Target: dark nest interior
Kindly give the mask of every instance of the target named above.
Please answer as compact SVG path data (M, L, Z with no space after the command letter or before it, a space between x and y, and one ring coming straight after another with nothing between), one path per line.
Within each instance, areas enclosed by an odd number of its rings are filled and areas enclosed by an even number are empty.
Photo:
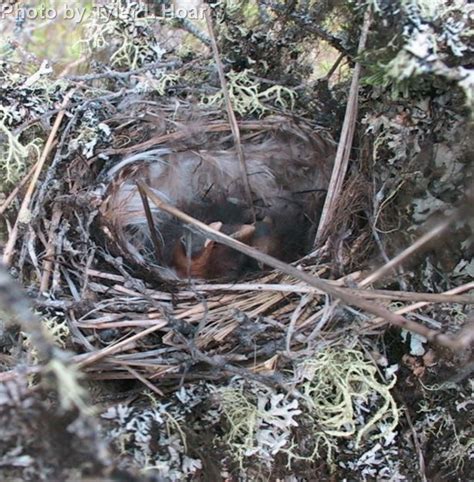
M195 22L144 15L154 2L99 2L80 32L82 56L50 65L17 44L2 52L0 97L1 247L0 296L0 471L2 480L236 480L467 480L473 468L473 314L472 138L469 134L472 110L471 56L462 28L468 20L462 6L445 5L436 12L421 5L336 2L220 2ZM438 49L437 58L413 50L423 32ZM1 33L23 36L16 17Z
M125 123L126 127L117 129L117 136L132 140L132 144L111 151L120 159L105 174L106 191L105 200L100 209L99 223L109 246L130 264L146 269L155 280L188 278L236 280L247 272L259 269L251 258L241 256L239 252L189 231L193 226L182 222L152 203L138 185L142 183L153 191L158 200L177 208L231 237L259 249L266 254L287 261L293 261L307 253L313 245L319 218L328 186L335 153L334 143L324 131L287 117L268 117L263 121L242 121L239 126L242 136L240 140L243 163L239 162L238 150L234 147L229 123L221 119L212 120L210 113L197 113L191 121L180 121L180 108L185 112L190 108L175 101L173 118L167 120L171 109L153 107L138 98L135 113L120 116L106 123L112 126ZM145 133L147 137L136 145L137 133ZM125 107L126 112L134 102L133 98Z

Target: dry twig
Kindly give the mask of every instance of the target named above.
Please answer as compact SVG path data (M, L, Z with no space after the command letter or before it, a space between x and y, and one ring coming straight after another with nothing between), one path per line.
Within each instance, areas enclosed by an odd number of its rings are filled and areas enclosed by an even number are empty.
M452 349L459 349L471 343L470 336L458 338L432 330L420 324L407 319L398 314L392 312L384 307L366 300L343 288L337 287L321 279L315 278L309 274L257 250L218 231L184 213L177 208L163 201L142 182L141 187L154 204L160 209L173 215L182 221L192 225L204 235L213 240L237 250L267 265L304 282L326 293L339 299L346 304L355 306L381 318L394 325L422 336L431 341L435 342Z
M53 261L55 250L55 241L56 235L55 233L59 225L61 219L62 213L58 206L55 206L49 228L48 240L48 244L46 250L44 258L42 275L40 285L40 292L44 293L48 290L50 277L52 273L53 269Z
M31 200L37 183L43 167L53 147L55 138L65 114L65 110L76 89L71 89L64 98L61 104L61 109L57 117L37 165L26 193L21 205L20 211L17 218L11 233L10 233L3 255L3 262L6 266L10 266L12 258L20 224L29 218L30 211L29 210Z
M441 234L454 222L460 218L465 209L461 208L438 223L431 229L412 244L391 260L376 270L359 283L359 287L365 287L379 280L399 266L410 257L428 244L428 243Z
M319 245L323 239L334 215L336 205L342 189L342 185L346 174L354 135L358 109L358 99L359 79L361 71L361 65L358 61L354 67L352 79L345 116L337 149L334 166L326 198L316 236L315 244ZM368 33L371 22L371 9L367 7L364 18L358 49L359 56L365 48Z
M242 172L242 179L247 199L248 205L251 210L254 222L256 221L256 216L253 201L248 172L243 149L241 143L239 126L233 110L223 66L219 53L217 44L213 28L212 19L209 11L209 7L204 9L204 10L214 56L219 75L222 90L225 98L226 108L233 137Z

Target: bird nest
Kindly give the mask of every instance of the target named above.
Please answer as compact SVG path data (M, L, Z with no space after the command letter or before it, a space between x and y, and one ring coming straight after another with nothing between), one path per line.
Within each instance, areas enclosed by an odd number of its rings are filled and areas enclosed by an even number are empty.
M89 135L83 124L100 111L102 119L95 123L94 156L84 150L73 155L67 163L54 159L37 199L36 212L43 215L31 222L28 232L22 233L22 247L18 262L20 277L28 277L50 300L38 302L52 316L59 310L65 313L73 340L84 352L75 358L97 379L139 379L150 387L176 385L185 373L190 378L214 376L216 365L226 371L235 363L243 369L274 371L279 366L281 358L299 350L320 331L328 328L321 316L322 293L281 272L264 267L231 279L171 279L160 275L161 271L151 262L141 262L120 241L120 236L104 215L113 182L109 174L122 160L141 152L171 146L177 151L204 149L232 153L234 143L229 123L218 113L181 102L161 102L152 97L117 97L112 104L90 101L76 105L76 115L83 115L82 132L71 133L65 130L60 138L61 147L71 142L71 138ZM284 134L286 144L295 150L300 142L324 154L320 168L328 180L332 165L334 147L328 132L303 120L271 116L263 119L238 122L244 148L268 148L268 141ZM319 276L328 275L329 268L311 251L293 264L301 270ZM24 262L27 253L33 261L31 265ZM324 197L318 192L319 208ZM337 337L328 333L328 339Z
M398 465L413 466L413 447L418 450L420 471L433 443L439 447L439 433L450 450L442 450L437 463L467 458L469 432L448 419L466 405L464 392L444 397L445 407L421 388L423 373L436 375L432 358L451 360L444 352L429 348L437 343L460 354L458 364L467 361L474 334L466 309L472 302L472 264L467 261L469 229L449 227L467 216L467 208L451 206L470 179L464 161L469 145L461 116L452 110L452 85L438 100L423 92L395 102L386 96L386 89L358 89L358 67L354 70L352 87L328 83L344 56L354 59L346 47L326 76L312 83L298 57L284 24L277 18L273 35L264 34L266 49L253 70L243 70L231 59L226 73L216 48L212 60L206 46L197 58L186 53L165 56L154 35L137 24L135 29L124 28L120 17L115 34L123 40L103 52L111 64L93 70L85 75L52 74L45 62L31 75L14 66L5 66L4 106L0 110L1 175L7 174L2 190L8 195L0 207L8 231L2 258L32 294L42 322L27 308L28 302L0 267L0 304L10 318L20 321L22 333L0 330L2 364L12 369L0 373L0 381L24 381L26 374L54 374L59 403L65 410L75 407L85 425L61 425L48 404L25 422L24 411L32 409L30 400L0 382L2 423L11 435L4 447L21 464L44 445L44 418L60 431L50 433L55 458L57 441L74 434L88 464L98 456L97 421L89 419L85 393L76 380L76 367L90 379L119 381L89 383L94 403L127 398L131 389L151 397L150 407L137 403L113 406L101 416L117 426L107 434L120 453L133 452L134 465L158 470L160 476L177 467L180 475L194 472L202 464L249 467L248 478L289 476L292 472L314 478L314 466L324 456L329 466L343 468L342 474L396 474ZM407 422L414 435L414 446L394 432L407 433L398 404L406 386L412 386L407 412L418 415ZM237 42L221 31L225 56L240 44L254 52L256 36L240 28ZM160 188L160 169L180 168L188 162L192 175L168 177L175 191ZM415 265L406 262L442 233L446 243ZM440 218L419 237L418 226L442 206L451 214ZM291 28L299 51L305 51L307 30ZM337 157L329 132L307 119L316 119L333 127L338 144ZM204 208L217 206L237 213L231 221ZM409 68L415 78L431 64L417 59ZM109 23L93 31L92 44L110 34ZM58 346L75 354L57 350L41 331L43 325ZM472 373L471 362L455 378L461 381ZM360 275L369 262L382 265L367 275ZM199 200L198 207L182 201L188 195ZM209 173L220 182L199 183ZM432 408L417 414L418 406L429 402ZM427 150L434 131L441 138ZM29 161L36 162L20 182ZM385 330L387 322L403 332ZM413 62L401 49L403 62ZM279 47L290 45L286 56ZM211 197L217 184L220 196Z
M56 153L35 195L31 210L21 210L4 252L4 259L15 266L20 281L45 295L36 302L47 319L65 319L59 341L76 352L74 359L94 379L136 379L154 391L173 390L185 379L196 380L239 374L259 378L261 373L277 375L295 358L305 358L319 347L343 342L351 332L379 334L385 320L451 347L463 346L465 342L413 323L369 299L424 301L454 301L453 296L389 292L355 291L353 287L365 288L388 272L387 266L364 279L358 270L367 260L373 246L369 230L354 214L365 210L367 201L361 177L350 176L337 200L336 213L325 233L323 246L313 244L317 222L333 165L335 146L328 131L296 115L275 115L238 122L241 147L251 167L255 159L276 159L291 174L292 162L304 170L309 159L316 167L317 176L311 171L296 174L318 189L306 189L315 201L305 205L305 216L311 218L303 252L291 265L243 243L189 216L184 211L149 192L138 206L146 230L154 229L144 214L147 204L156 220L156 212L167 212L167 219L178 218L181 225L228 249L219 253L227 257L235 249L256 261L252 268L230 278L204 279L181 272L177 277L163 275L163 265L153 249L135 250L136 226L124 226L111 199L124 183L133 188L136 198L140 182L146 186L149 176L136 173L154 163L171 163L170 159L151 158L156 152L177 158L184 152L218 161L223 156L238 165L235 133L220 111L183 99L131 94L124 91L100 97L86 97L77 92L60 99L71 113L65 126L58 129L62 118L59 114L44 152L57 142ZM329 300L333 297L373 314L377 318L350 317ZM245 197L244 187L230 194ZM258 212L255 223L264 222Z

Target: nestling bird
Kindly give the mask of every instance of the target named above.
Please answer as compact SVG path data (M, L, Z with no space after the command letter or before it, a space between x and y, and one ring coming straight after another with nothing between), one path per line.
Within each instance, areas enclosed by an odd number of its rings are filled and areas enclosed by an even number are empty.
M101 222L109 230L122 253L136 264L151 264L160 268L163 278L236 278L247 271L260 268L253 260L234 250L194 232L167 213L160 210L150 203L153 220L151 228L136 183L142 181L165 201L218 230L279 259L293 261L310 247L320 214L332 167L334 152L333 141L305 126L279 117L264 133L250 135L242 140L256 220L248 204L238 157L234 148L224 148L224 141L200 145L193 149L170 144L134 154L118 162L108 173L110 182L101 211ZM155 230L159 247L154 246L150 228Z

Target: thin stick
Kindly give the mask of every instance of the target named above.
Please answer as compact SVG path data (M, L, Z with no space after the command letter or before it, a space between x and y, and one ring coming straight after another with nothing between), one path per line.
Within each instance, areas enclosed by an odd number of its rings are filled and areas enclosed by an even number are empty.
M158 68L174 68L178 67L182 65L182 61L177 61L163 62L155 62L135 70L129 70L124 72L114 71L110 70L104 73L96 73L92 74L80 75L66 76L65 79L69 81L78 82L86 82L101 79L115 78L122 79L127 79L132 76L141 73L146 72Z
M360 287L364 287L371 284L380 279L400 265L408 258L413 255L413 254L442 233L451 225L451 223L457 220L459 216L456 215L447 217L428 232L415 241L415 242L400 253L391 260L376 270L364 279L357 285Z
M165 327L168 323L165 321L157 321L154 326L148 328L122 341L95 352L87 354L85 357L79 356L74 357L75 360L78 360L78 366L82 368L83 367L90 365L105 357L113 354L119 351L124 347L148 335Z
M469 336L455 337L435 331L392 312L384 307L366 300L346 289L335 286L321 279L312 276L267 254L261 252L216 230L184 213L176 207L170 205L162 200L141 181L141 186L147 195L158 208L173 215L179 219L193 226L207 237L239 251L265 264L321 290L330 295L340 299L344 304L355 306L381 318L396 326L418 334L432 341L453 349L461 349L471 342Z
M144 192L138 184L137 187L141 198L145 213L150 233L155 252L155 257L158 262L161 258L161 250L154 221L149 204L148 199Z
M412 434L413 443L418 457L419 471L421 482L428 482L426 475L426 466L423 452L418 435L417 431L414 426L410 415L409 404L405 402L404 405L406 409L403 412L406 418ZM403 398L399 390L397 390L397 398Z
M204 11L208 28L213 52L220 80L221 86L224 96L229 122L234 140L235 146L239 160L242 173L242 179L247 200L249 207L251 210L254 222L256 222L256 218L249 178L244 152L241 143L240 132L236 118L232 106L225 76L222 62L220 57L216 40L214 33L211 15L210 14L208 6Z
M54 209L52 217L50 224L48 238L48 243L46 251L44 258L43 267L43 271L40 284L40 292L43 293L47 292L49 287L49 282L53 268L53 258L55 251L55 232L59 224L62 215L62 211L56 206Z
M292 314L289 325L287 330L286 341L286 355L291 357L291 340L294 333L295 326L300 316L310 299L310 295L306 294L306 295L302 297L298 305Z
M415 302L444 303L474 304L474 295L453 295L442 293L409 292L392 290L374 289L359 289L345 288L358 295L368 299L377 299L402 300ZM323 292L312 287L299 284L281 283L265 283L226 283L204 284L196 283L195 287L195 291L200 292L238 291L239 292L264 292L305 293L323 294ZM196 293L188 291L182 290L172 296L168 293L149 289L145 292L149 295L154 296L158 299L170 300L174 297L179 298L186 298L194 295ZM101 278L118 282L126 282L124 276L101 272L90 268L85 271L88 276ZM334 280L327 280L327 282L339 286L344 286L347 276Z
M198 28L195 23L194 23L189 19L185 17L181 18L176 16L176 20L181 28L185 30L195 37L207 46L211 46L211 41L209 37L207 37L205 33Z
M326 75L318 80L319 81L329 81L329 80L339 66L342 61L346 56L344 53L341 53L336 60Z
M139 373L128 365L126 365L125 368L128 371L136 378L142 383L155 393L162 397L164 396L164 393L160 390L154 385L146 378Z
M474 296L470 295L450 295L442 293L423 293L373 289L368 290L345 288L354 294L369 299L386 299L391 300L420 301L432 303L449 303L474 304ZM235 284L228 283L224 284L210 284L196 285L196 291L202 291L206 292L215 291L233 291L246 292L250 291L259 292L309 293L323 294L323 292L312 287L300 285L284 284L244 283L237 283ZM331 280L327 280L328 283L340 285Z
M470 305L474 304L474 295L459 295L443 293L422 293L385 290L354 290L354 292L368 299L379 299L400 300L416 302L437 303L453 303L466 304Z
M39 159L31 168L21 181L11 192L4 202L0 205L0 216L4 214L4 212L8 209L10 205L16 197L21 189L22 189L31 178L37 167Z
M30 183L24 198L17 218L6 245L3 256L3 263L8 267L10 266L18 233L20 223L29 218L29 208L32 197L41 172L53 146L54 141L66 111L65 109L76 90L75 88L66 94L61 105L61 109L57 116L52 129L37 165Z
M0 216L3 215L18 194L20 190L26 183L31 177L35 168L37 164L36 163L23 179L10 193L8 197L6 199L0 206Z
M65 66L58 76L60 78L62 78L68 75L71 70L85 62L90 60L90 55L84 55L70 63Z
M344 120L336 154L334 166L326 198L320 220L315 241L315 245L319 245L323 239L330 223L334 215L337 203L342 189L342 185L346 174L354 135L358 109L358 97L359 81L361 70L361 65L358 61L354 68L347 106ZM358 55L360 55L365 48L368 32L371 22L371 9L367 8L365 15L358 47Z
M430 304L430 302L420 302L400 308L394 312L401 315L408 313L424 307ZM443 295L454 295L474 289L474 281L444 292ZM370 321L371 325L383 322L384 320L381 318L377 318Z

